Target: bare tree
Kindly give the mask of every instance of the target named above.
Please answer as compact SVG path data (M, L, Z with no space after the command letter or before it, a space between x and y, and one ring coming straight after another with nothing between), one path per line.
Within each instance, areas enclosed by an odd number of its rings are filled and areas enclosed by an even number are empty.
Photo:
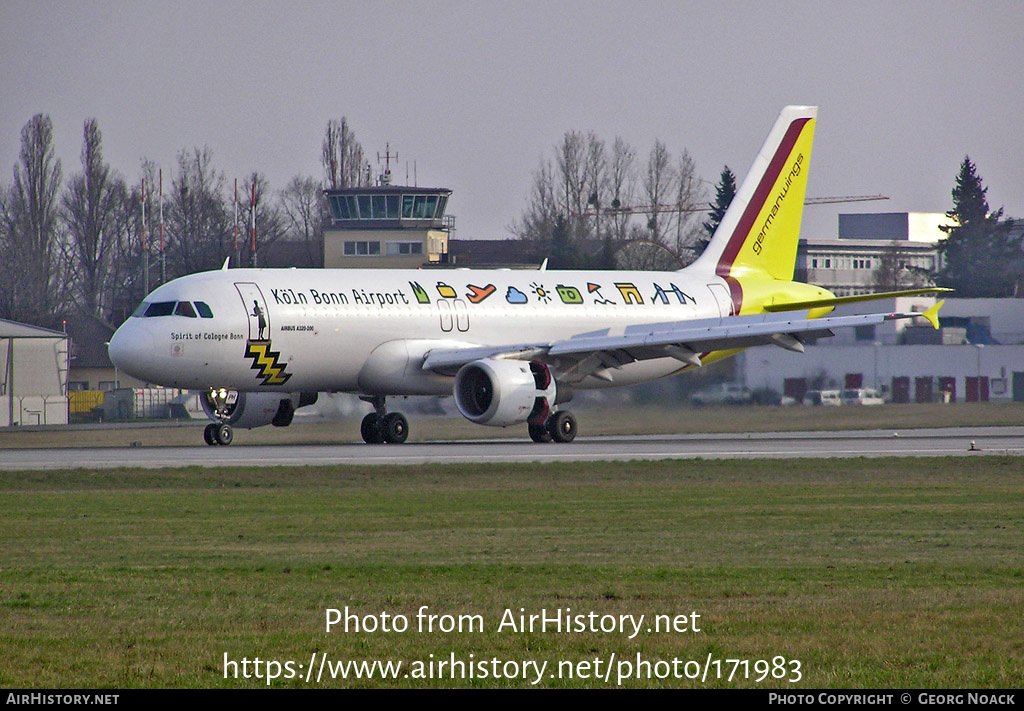
M109 242L110 257L107 282L109 306L106 315L106 325L113 330L127 317L148 293L150 282L145 279L143 271L147 266L154 267L144 259L143 247L149 243L150 237L143 232L142 215L143 194L141 179L138 185L130 190L122 181L118 187L122 194L116 202L116 208L112 221L114 238ZM148 200L150 190L147 181L146 196Z
M672 208L671 203L676 194L677 176L673 169L670 153L662 142L656 141L649 155L645 171L641 181L643 196L649 208L646 240L656 243L665 244L673 222L677 214Z
M933 275L929 270L914 266L912 262L913 256L906 247L906 243L898 240L894 240L881 253L872 272L872 280L874 288L879 291L895 291L908 288L916 288L934 285Z
M8 186L0 185L0 318L15 319L17 313L16 285L18 273L14 236L14 222L11 207L12 190Z
M678 160L676 168L676 182L677 192L675 200L676 218L675 223L675 240L671 248L683 264L689 264L699 255L705 245L701 241L703 234L702 218L706 197L702 182L696 174L695 164L688 151L684 150Z
M257 172L252 172L244 181L240 204L240 211L247 216L246 223L245 240L241 240L240 249L242 263L253 267L258 266L258 254L261 248L269 246L281 238L285 231L284 224L278 207L273 200L273 194L265 177Z
M585 134L570 130L556 148L555 163L543 161L535 173L526 211L521 219L509 227L519 238L551 243L559 266L565 268L593 266L600 260L593 253L596 239L601 231L600 216L602 206L608 202L608 160L604 142L591 131Z
M622 242L628 238L628 230L631 214L623 209L632 206L634 202L637 178L636 173L636 150L621 138L617 137L613 144L609 164L608 187L610 195L611 221L611 234L614 242Z
M542 161L534 174L526 209L520 219L513 222L509 230L523 240L539 240L544 241L551 240L557 219L565 217L561 204L555 194L555 180L554 169L549 161Z
M525 213L509 229L521 238L550 243L551 258L569 262L564 266L613 268L627 262L639 268L677 268L695 259L700 233L695 213L701 210L704 192L690 156L684 151L676 163L663 143L656 141L641 175L638 168L636 150L621 138L616 138L609 151L604 142L592 132L569 131L557 147L554 162L543 161L535 174ZM632 242L641 242L649 246L631 246L623 252L623 247Z
M102 159L102 136L95 118L85 121L83 131L82 172L72 176L62 198L63 216L68 232L70 259L75 279L71 294L78 312L91 318L103 320L109 294L107 281L111 267L118 226L116 221L122 202L127 199L127 192L123 182Z
M699 214L703 207L704 193L701 181L695 174L695 164L685 149L675 164L665 146L657 140L649 155L645 171L640 181L641 187L642 213L648 217L643 228L633 223L626 238L630 244L620 244L616 257L616 265L621 268L644 269L678 269L693 261L697 255L701 229Z
M614 255L614 268L626 270L657 271L670 271L679 269L683 265L676 255L664 244L646 239L646 230L637 225L632 225L633 234L631 238L619 244Z
M59 325L59 311L65 307L65 290L67 283L66 265L63 260L63 238L59 217L58 200L62 176L60 161L55 158L52 123L47 115L37 114L23 127L20 160L14 170L14 181L4 202L4 289L7 293L4 316L11 319L49 326Z
M323 233L326 207L323 192L318 182L311 177L295 176L280 194L281 209L286 235L289 240L302 243L305 247L307 259L310 266L322 265L323 247Z
M362 147L349 127L345 116L338 120L332 119L328 121L322 146L322 159L326 177L326 185L333 189L358 186L368 184L364 171L364 155Z
M586 208L586 179L584 137L580 132L572 131L565 134L561 143L557 148L556 161L558 173L558 191L557 196L561 204L561 211L572 219L570 223L574 228L579 224L579 220Z
M212 165L212 153L209 148L188 150L179 152L177 174L173 177L171 189L165 197L165 246L168 278L217 268L230 253L231 223L223 196L223 175L216 173Z

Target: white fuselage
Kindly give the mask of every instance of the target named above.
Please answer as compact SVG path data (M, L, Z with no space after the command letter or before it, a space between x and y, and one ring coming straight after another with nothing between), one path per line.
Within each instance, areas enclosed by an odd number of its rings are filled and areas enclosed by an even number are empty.
M226 388L244 391L342 391L384 395L451 394L452 373L428 373L420 367L429 350L517 344L544 344L582 334L616 334L629 326L728 316L731 304L724 280L703 272L608 272L477 270L347 270L231 269L188 275L157 288L115 334L110 343L111 359L123 370L146 382L181 388ZM684 366L672 357L629 364L615 371L613 382L589 376L575 385L581 389L646 381L676 372Z

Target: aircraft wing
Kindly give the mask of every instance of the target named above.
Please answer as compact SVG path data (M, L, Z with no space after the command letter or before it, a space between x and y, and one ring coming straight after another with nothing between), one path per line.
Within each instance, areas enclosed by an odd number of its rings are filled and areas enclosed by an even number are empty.
M882 313L808 319L808 311L793 311L629 326L615 334L611 329L579 334L566 339L545 343L528 343L453 349L435 349L428 353L422 366L426 370L445 371L482 358L496 358L520 360L540 360L557 366L566 380L577 381L589 375L611 380L610 370L633 361L670 357L693 366L701 366L701 355L714 351L740 349L761 345L772 344L802 353L804 341L833 336L833 329L880 324L886 321L922 317L936 327L940 302L926 312Z

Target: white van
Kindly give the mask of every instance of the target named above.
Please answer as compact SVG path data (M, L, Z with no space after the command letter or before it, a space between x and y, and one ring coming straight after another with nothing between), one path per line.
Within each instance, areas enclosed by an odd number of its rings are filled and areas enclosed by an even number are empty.
M811 405L838 406L842 404L839 390L811 390L806 392L803 398L804 405Z
M884 400L876 390L860 388L858 389L847 389L842 392L842 404L847 405L879 405L884 404Z

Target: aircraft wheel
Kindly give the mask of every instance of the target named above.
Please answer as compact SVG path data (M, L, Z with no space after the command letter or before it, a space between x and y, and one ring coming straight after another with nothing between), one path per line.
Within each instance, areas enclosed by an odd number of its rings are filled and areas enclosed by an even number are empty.
M217 425L214 423L210 423L205 427L203 436L204 440L207 445L217 445L216 434Z
M551 416L547 422L547 427L552 439L556 442L561 443L566 443L570 442L575 438L577 431L577 423L575 418L569 411L558 411Z
M382 420L374 413L370 413L363 418L360 429L363 440L369 444L378 444L384 442L382 427Z
M233 430L229 425L225 424L215 425L215 437L217 444L226 446L231 444L233 440Z
M400 413L389 413L383 419L381 426L382 436L385 443L400 444L405 442L409 434L407 418Z
M529 434L532 440L537 443L548 443L552 441L552 435L545 425L539 425L529 424L528 426Z

